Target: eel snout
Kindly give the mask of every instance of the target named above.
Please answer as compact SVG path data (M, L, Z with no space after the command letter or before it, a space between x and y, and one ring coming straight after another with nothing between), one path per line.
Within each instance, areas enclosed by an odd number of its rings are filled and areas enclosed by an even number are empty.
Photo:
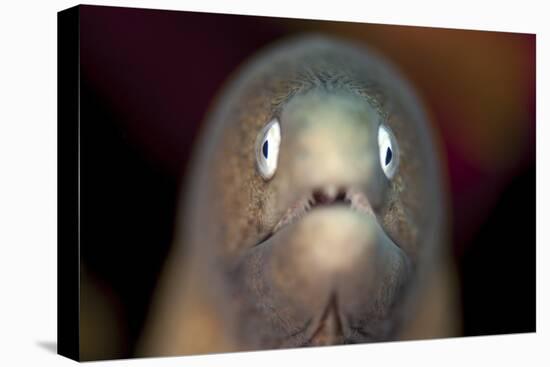
M315 189L298 200L284 214L274 228L272 234L276 232L285 226L302 217L312 210L317 208L335 206L339 205L361 213L374 215L371 205L366 196L361 190L342 187L338 188L334 185L327 185L323 187Z

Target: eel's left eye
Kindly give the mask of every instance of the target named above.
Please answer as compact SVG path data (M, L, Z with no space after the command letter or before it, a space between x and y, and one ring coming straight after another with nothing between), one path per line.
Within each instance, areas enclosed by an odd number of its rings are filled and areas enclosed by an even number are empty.
M381 166L387 178L389 179L393 178L398 166L399 161L398 152L399 154L396 140L393 134L389 128L383 125L380 125L378 133L379 157Z
M264 127L258 137L256 153L257 163L258 169L262 177L266 180L272 178L277 168L277 163L281 138L280 126L277 119L274 119Z

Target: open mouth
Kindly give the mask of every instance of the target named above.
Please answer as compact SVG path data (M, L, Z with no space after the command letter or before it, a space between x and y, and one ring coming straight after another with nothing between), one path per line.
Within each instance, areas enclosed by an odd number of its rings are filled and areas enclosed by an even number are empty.
M271 234L276 232L285 226L290 224L301 218L309 212L317 208L332 206L343 206L358 212L373 215L373 210L366 196L359 190L348 188L337 188L333 186L326 186L319 189L313 190L310 194L303 197L288 209L276 225Z
M338 188L332 185L328 185L318 189L313 190L299 199L283 214L281 218L274 227L275 228L254 245L259 246L268 240L281 229L299 220L313 210L320 208L334 207L338 206L348 208L352 211L373 216L374 214L372 207L366 195L360 190L353 188Z

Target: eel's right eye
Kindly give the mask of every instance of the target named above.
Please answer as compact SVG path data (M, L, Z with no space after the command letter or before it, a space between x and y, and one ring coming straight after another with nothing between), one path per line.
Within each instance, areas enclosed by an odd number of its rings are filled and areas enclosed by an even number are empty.
M272 178L277 168L277 163L281 138L280 124L277 119L272 119L262 130L258 138L257 149L256 148L257 167L262 177L266 180L268 180Z

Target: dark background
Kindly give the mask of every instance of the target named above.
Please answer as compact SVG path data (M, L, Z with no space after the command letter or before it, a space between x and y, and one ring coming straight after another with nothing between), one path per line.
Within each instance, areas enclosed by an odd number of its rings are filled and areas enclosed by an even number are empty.
M171 243L179 186L183 178L194 139L214 95L235 68L264 45L283 37L306 32L328 33L362 42L380 51L406 74L423 97L441 136L448 166L453 220L453 254L459 271L464 335L481 335L535 331L535 35L300 20L103 7L80 6L81 198L81 351L84 359L127 357L132 356L148 310L151 295Z

